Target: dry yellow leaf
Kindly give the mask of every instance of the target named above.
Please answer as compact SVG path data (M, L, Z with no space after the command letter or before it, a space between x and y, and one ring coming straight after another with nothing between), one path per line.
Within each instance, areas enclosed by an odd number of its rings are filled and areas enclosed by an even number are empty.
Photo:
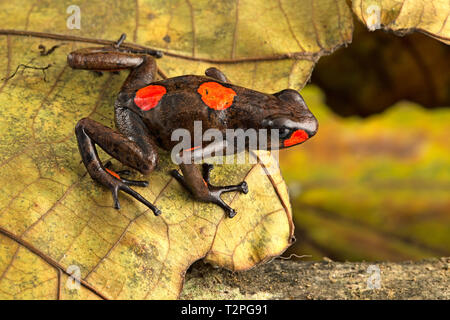
M113 128L113 102L126 74L97 76L88 72L70 70L66 64L66 55L75 48L115 40L121 33L127 33L129 42L162 50L167 54L157 62L163 73L170 77L186 74L202 74L207 67L219 66L234 83L266 92L275 92L287 87L301 89L309 78L312 69L319 58L350 42L353 29L351 12L344 0L297 1L281 0L276 2L242 0L234 1L144 0L115 2L109 1L78 1L81 17L81 29L67 29L67 3L56 1L30 1L18 5L12 2L3 2L0 7L0 74L5 76L0 86L0 299L168 299L178 297L187 268L198 259L233 270L244 270L280 254L290 245L293 232L292 216L286 187L278 169L273 170L273 162L260 161L256 164L218 166L212 177L214 184L247 181L250 191L248 195L228 194L224 199L239 211L235 218L229 220L217 206L195 202L167 173L173 166L167 153L162 153L159 168L146 177L136 176L150 180L150 187L138 191L162 210L163 216L156 217L139 203L121 194L122 210L113 210L110 192L92 182L80 160L73 129L78 119L88 116ZM449 43L448 1L381 1L374 1L380 8L380 22L385 28L400 32L418 30ZM360 19L371 25L378 22L366 11L372 1L353 1L353 10ZM8 78L20 64L43 66L51 65L45 72L29 69L19 71L14 78ZM40 56L39 44L49 49L58 46L50 55ZM81 278L79 287L72 279ZM259 159L271 158L259 153ZM102 160L109 157L101 151Z
M122 194L120 211L112 209L111 193L92 181L81 162L73 130L77 120L87 116L113 128L113 102L127 74L97 76L90 72L72 70L66 64L66 56L71 50L88 45L82 42L101 43L101 39L114 40L124 31L135 44L162 49L167 53L157 64L168 77L186 74L202 74L211 64L220 67L234 83L267 92L273 92L289 87L300 89L309 77L313 66L319 57L350 41L352 29L351 13L344 1L327 0L302 4L298 1L281 1L274 3L263 1L142 1L130 2L80 1L81 30L66 28L66 4L59 1L24 1L20 7L4 1L0 8L0 74L5 77L0 86L0 299L167 299L179 297L185 271L195 261L203 258L210 263L233 270L244 270L280 254L291 244L293 229L291 211L286 187L278 169L269 171L270 162L253 164L216 166L212 178L213 184L230 183L246 179L250 191L247 195L229 194L223 198L239 212L235 218L229 220L218 206L193 201L189 194L166 173L174 167L167 153L162 153L159 168L145 178L136 174L136 178L150 180L150 187L138 190L141 194L160 208L163 214L157 218L138 202ZM52 65L45 71L22 68L12 79L8 78L20 64L39 66ZM50 55L40 56L39 44L49 49L58 46ZM80 275L80 287L72 280ZM109 157L100 151L103 161ZM116 168L121 165L113 161Z
M450 2L447 0L353 0L352 5L353 11L360 20L371 30L377 29L381 27L387 30L391 30L401 35L412 32L419 31L447 44L450 44L450 23L449 19L450 9Z

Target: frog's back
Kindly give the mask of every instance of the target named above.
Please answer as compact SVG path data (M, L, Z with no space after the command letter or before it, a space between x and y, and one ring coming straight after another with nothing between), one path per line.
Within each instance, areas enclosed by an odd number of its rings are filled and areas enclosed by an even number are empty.
M271 95L264 94L250 89L219 81L219 80L205 76L191 75L185 75L154 82L147 86L138 90L134 93L133 100L136 107L143 111L149 111L153 109L163 109L170 108L169 112L173 109L175 101L177 104L177 109L189 110L194 111L199 109L221 111L228 109L235 106L239 108L243 99L247 100L251 99L253 103L263 105L266 100L273 98Z
M196 91L199 86L200 85L205 82L212 81L224 84L217 80L209 77L196 75L182 75L184 76L179 76L158 81L151 84L152 85L160 85L166 87L167 91L173 93L177 92ZM230 84L226 84L224 85L230 86Z
M206 109L208 106L202 101L199 89L202 84L207 83L216 83L226 91L226 87L234 87L233 85L222 83L211 78L202 76L190 75L186 75L177 77L170 78L155 82L143 88L136 90L132 98L136 109L144 112L146 117L151 117L157 110L170 113L181 112L194 112L200 109Z
M193 75L185 75L155 82L138 90L129 99L127 105L143 118L150 132L157 137L159 141L170 141L170 134L176 129L181 128L186 129L193 133L194 121L202 121L202 131L212 128L223 130L234 126L229 119L242 119L249 113L247 100L251 94L252 101L268 99L267 95L228 83L221 82L210 77Z

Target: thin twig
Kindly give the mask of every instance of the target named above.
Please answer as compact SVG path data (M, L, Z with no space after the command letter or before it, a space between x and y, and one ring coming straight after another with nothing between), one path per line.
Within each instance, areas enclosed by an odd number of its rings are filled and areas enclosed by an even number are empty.
M47 56L51 54L51 53L55 51L55 49L56 49L65 44L66 43L60 43L62 44L55 45L50 48L51 49L46 50L46 47L44 45L40 44L38 47L40 50L40 55L43 56Z
M230 64L254 62L285 60L293 59L306 60L316 62L320 56L332 53L336 49L342 45L327 50L323 49L317 52L303 52L285 53L276 55L256 57L249 57L230 59L213 59L189 56L165 50L155 49L132 43L125 42L121 44L121 48L130 52L137 53L144 53L160 57L164 54L168 56L187 60L219 64ZM90 43L108 45L115 45L117 41L81 37L79 36L57 34L22 30L6 29L0 29L0 35L29 36L50 39L68 41Z
M47 82L46 76L46 72L44 72L52 66L53 65L49 64L45 67L41 67L31 66L24 64L19 64L13 74L8 77L3 78L2 80L8 81L9 80L15 76L20 68L21 67L23 67L23 69L31 69L40 70L43 72L44 76L43 80L46 82Z

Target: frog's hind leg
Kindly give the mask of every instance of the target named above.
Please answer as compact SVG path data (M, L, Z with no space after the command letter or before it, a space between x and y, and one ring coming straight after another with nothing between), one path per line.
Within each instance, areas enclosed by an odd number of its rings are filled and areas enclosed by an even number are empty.
M244 181L237 185L221 186L214 186L210 184L210 173L213 167L211 164L203 164L203 173L193 164L179 164L183 174L182 176L177 170L173 170L171 173L173 177L183 185L186 189L190 191L197 200L205 202L211 202L216 204L223 208L229 217L231 218L236 215L236 211L226 204L220 197L222 193L237 191L245 194L248 193L248 187L246 182Z
M148 85L156 79L157 67L155 59L150 54L138 54L120 51L114 46L108 47L96 47L84 48L71 52L67 57L68 64L71 68L76 69L90 70L99 73L106 71L113 72L124 70L131 70L121 89L122 92L132 92Z
M156 165L157 161L157 151L156 146L152 139L146 132L139 118L135 119L131 119L135 126L135 131L126 133L119 133L91 119L85 118L79 121L75 129L79 148L83 162L92 178L110 189L112 193L114 201L114 205L116 209L120 208L118 197L118 192L123 191L127 193L150 208L156 215L160 215L161 211L129 186L147 186L148 182L123 179L116 173L103 166L96 151L95 144L99 146L110 155L124 164L138 170L143 173L148 173L152 171ZM141 136L133 139L132 135L138 134Z

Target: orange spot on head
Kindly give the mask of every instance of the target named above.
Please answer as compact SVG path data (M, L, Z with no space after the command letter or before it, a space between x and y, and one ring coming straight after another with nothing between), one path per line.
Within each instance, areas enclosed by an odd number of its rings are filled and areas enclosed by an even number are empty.
M164 95L168 92L164 86L156 85L150 85L145 87L138 90L134 99L135 104L144 111L150 110L156 106Z
M215 110L223 110L229 108L232 104L236 93L233 89L225 87L220 84L216 82L206 82L199 86L197 91L201 96L204 103L209 107Z
M120 180L120 177L117 173L106 168L105 169L106 171L116 178Z
M293 133L292 134L290 138L285 140L283 144L286 147L292 146L302 142L308 139L309 137L307 133L303 130L298 129Z

